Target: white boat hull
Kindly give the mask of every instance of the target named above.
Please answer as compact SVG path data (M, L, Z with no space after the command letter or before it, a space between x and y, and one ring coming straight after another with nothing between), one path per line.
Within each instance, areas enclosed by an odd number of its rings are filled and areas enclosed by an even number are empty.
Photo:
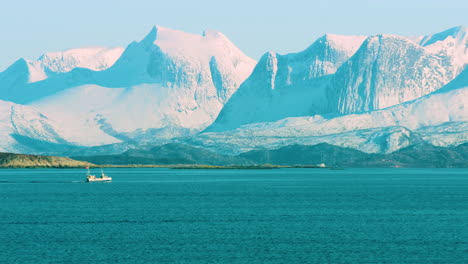
M108 182L112 181L112 178L111 177L108 177L104 178L88 178L87 177L86 182Z
M112 181L112 178L104 174L104 172L101 168L101 174L98 178L96 175L91 175L90 172L89 167L86 167L87 171L88 169L87 173L86 182L108 182Z

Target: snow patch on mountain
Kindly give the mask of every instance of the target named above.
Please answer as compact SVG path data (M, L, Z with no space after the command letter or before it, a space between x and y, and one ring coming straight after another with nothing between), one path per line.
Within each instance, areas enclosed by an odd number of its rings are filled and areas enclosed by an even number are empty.
M214 119L204 107L221 108L219 102L211 100L212 105L206 104L203 108L195 105L193 100L182 101L186 95L174 95L172 90L162 87L157 84L143 84L125 88L110 88L93 85L85 85L64 91L36 102L31 105L56 120L61 120L63 126L75 130L74 135L83 135L77 141L84 145L83 141L90 137L95 138L104 133L109 135L115 141L106 141L99 144L116 143L115 138L123 140L140 140L144 137L150 138L154 141L160 138L167 138L168 134L153 130L168 127L179 128L180 132L172 131L173 136L187 136L199 131L198 126L207 126L210 122L201 125L200 121ZM144 132L151 133L152 137L146 136ZM181 133L189 131L189 134Z

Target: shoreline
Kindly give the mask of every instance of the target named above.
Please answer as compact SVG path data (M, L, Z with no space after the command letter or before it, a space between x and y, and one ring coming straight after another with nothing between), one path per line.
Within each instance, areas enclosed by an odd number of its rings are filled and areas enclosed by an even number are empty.
M340 168L326 167L315 165L295 165L291 166L281 165L227 165L223 166L219 165L184 165L180 164L168 165L146 165L140 164L130 165L113 165L107 164L105 165L94 165L90 166L90 169L105 168L158 168L181 169L240 169L270 169L293 168L312 168L335 169L342 169ZM0 169L82 169L85 167L75 166L0 166Z
M199 170L203 169L216 170L224 170L228 169L235 170L279 169L292 169L296 168L309 169L343 170L353 168L359 168L378 169L382 168L393 169L423 169L428 168L435 169L439 168L444 169L468 169L468 167L459 167L455 166L451 167L424 167L402 166L373 166L351 167L328 166L310 165L274 165L270 164L260 165L193 165L179 164L163 165L137 164L117 165L105 164L103 165L89 165L90 169L109 168L157 168L176 169L181 170L185 169L190 170ZM79 166L0 166L0 170L3 169L85 169L85 167Z

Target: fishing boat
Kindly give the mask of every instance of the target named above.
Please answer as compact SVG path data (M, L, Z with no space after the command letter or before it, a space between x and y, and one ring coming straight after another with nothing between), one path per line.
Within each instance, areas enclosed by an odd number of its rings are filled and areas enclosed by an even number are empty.
M91 175L89 168L90 167L86 167L87 171L86 180L86 182L108 182L112 181L112 178L104 174L104 173L101 167L101 174L99 177L95 175Z
M316 166L319 168L326 168L327 167L325 163L321 163Z

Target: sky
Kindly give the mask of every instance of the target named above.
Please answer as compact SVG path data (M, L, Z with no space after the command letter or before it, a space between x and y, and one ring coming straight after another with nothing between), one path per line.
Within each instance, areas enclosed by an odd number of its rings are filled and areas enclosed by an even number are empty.
M141 39L149 32L153 25L159 25L188 32L200 34L206 29L212 29L222 32L250 57L257 59L267 51L274 51L282 54L301 51L311 44L314 40L326 33L353 35L371 35L383 33L412 36L435 33L459 25L468 26L468 0L330 0L323 1L301 0L257 0L238 0L234 1L196 0L187 1L177 0L134 0L130 1L114 0L78 0L74 1L54 0L18 0L12 1L0 0L0 34L2 38L0 42L0 72L19 58L35 59L45 52L88 46L127 46L130 42Z

